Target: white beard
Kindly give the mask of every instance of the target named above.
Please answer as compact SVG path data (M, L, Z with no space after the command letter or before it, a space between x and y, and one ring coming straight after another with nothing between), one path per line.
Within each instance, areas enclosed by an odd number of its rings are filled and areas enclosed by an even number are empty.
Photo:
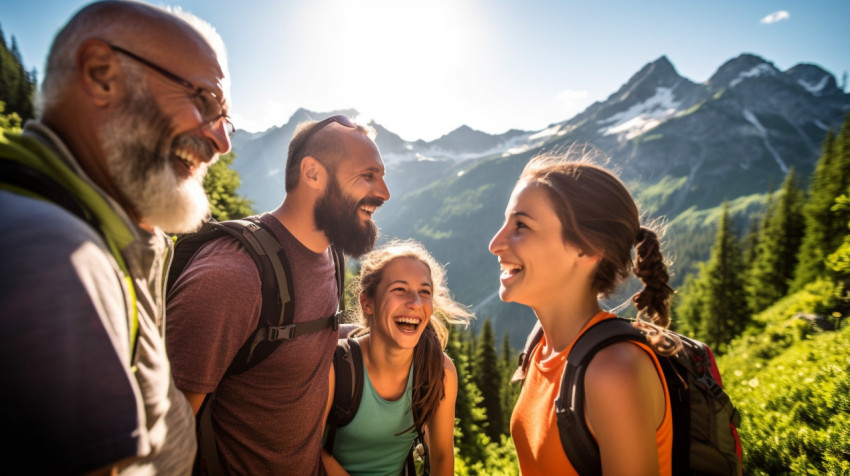
M102 136L109 174L118 189L126 198L143 221L168 233L181 233L195 231L209 215L209 202L202 184L209 165L203 162L194 175L182 180L176 175L171 157L171 146L163 144L171 134L170 120L161 112L142 81L128 80L128 99L124 106L103 129Z

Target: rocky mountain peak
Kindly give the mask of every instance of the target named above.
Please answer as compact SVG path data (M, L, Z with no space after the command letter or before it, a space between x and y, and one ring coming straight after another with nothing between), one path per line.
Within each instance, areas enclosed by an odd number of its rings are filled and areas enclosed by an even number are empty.
M647 64L635 74L609 99L616 98L620 100L627 100L633 96L648 97L655 94L655 89L659 87L666 87L671 88L682 82L687 80L678 74L675 68L666 56L662 56L656 60Z
M819 66L814 64L806 63L800 63L786 71L788 75L795 79L798 83L815 96L824 96L844 93L838 87L834 76Z
M774 76L782 73L771 63L756 55L744 53L724 63L707 82L711 89L714 91L724 88L734 87L742 81L749 78L761 76Z

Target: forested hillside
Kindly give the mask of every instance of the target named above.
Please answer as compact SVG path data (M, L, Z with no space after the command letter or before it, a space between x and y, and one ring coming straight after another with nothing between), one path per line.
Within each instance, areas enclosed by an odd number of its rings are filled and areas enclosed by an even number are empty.
M19 128L28 119L34 118L34 100L35 86L37 82L37 75L34 68L31 73L25 70L15 37L11 37L11 45L7 44L5 36L0 28L0 127L9 128Z
M709 343L716 352L726 388L743 417L739 429L744 451L744 473L755 475L804 474L850 474L850 330L847 319L850 300L850 115L820 143L817 164L807 167L805 156L779 174L774 156L756 147L765 138L749 119L780 125L776 136L799 127L809 141L818 134L817 119L802 127L768 112L737 115L735 124L746 133L745 149L758 152L747 167L717 159L729 150L722 140L711 140L716 162L708 173L715 182L692 181L683 167L677 174L661 174L656 167L653 182L627 178L641 202L654 211L672 210L685 191L699 197L699 204L679 210L668 224L673 232L665 245L684 266L677 267L681 287L673 302L674 329ZM449 268L452 289L468 296L487 296L497 285L498 266L494 258L481 265L479 259L503 215L509 186L539 147L484 159L463 161L440 160L388 165L398 173L394 185L407 192L393 201L391 230L413 231ZM508 382L517 362L516 345L509 336L526 334L534 318L517 304L505 308L509 316L498 332L484 300L474 329L453 330L447 351L457 366L459 381L455 428L456 475L518 475L515 451L509 433L510 414L520 389ZM676 138L675 130L696 131L697 110L713 119L723 106L749 111L754 105L737 82L725 92L712 88L712 101L694 101L689 111L664 128L622 146L633 166L660 154L696 145ZM32 100L36 75L25 71L13 37L10 48L0 33L0 128L16 128L33 115ZM252 202L237 195L240 176L231 169L235 156L229 153L210 169L205 185L217 220L250 214ZM743 169L753 178L763 164L770 164L777 179L727 198L718 189L703 190L704 183L721 184L725 173L735 176ZM642 81L654 74L692 94L700 88L671 74L665 59L637 75ZM759 61L744 57L718 72L717 83L733 84L735 76ZM592 129L603 105L594 105L585 116L561 126L566 130ZM786 94L795 87L785 80L766 83ZM786 150L807 154L811 148L785 142ZM637 80L624 87L624 94L643 84ZM812 69L801 68L790 76L812 74ZM815 115L807 104L797 102L805 113Z
M674 329L708 343L715 350L725 386L743 418L739 427L744 456L744 475L850 474L850 327L847 320L850 304L850 115L838 134L829 134L811 180L805 185L791 169L781 187L767 198L765 212L740 235L731 219L729 203L717 208L718 221L709 259L700 263L674 300ZM453 334L449 351L456 363L462 383L457 407L458 427L456 434L458 474L519 474L509 435L509 417L519 389L507 383L516 365L516 353L503 336L499 347L489 320L484 320L478 337L469 332Z

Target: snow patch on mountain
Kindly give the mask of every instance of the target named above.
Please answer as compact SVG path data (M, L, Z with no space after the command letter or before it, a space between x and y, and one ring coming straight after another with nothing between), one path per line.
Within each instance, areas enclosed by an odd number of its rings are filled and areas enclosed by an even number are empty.
M810 83L801 79L797 81L808 91L812 94L817 96L826 86L831 76L826 75L817 83Z
M754 126L761 136L766 148L772 155L782 171L782 172L787 174L788 168L778 153L769 141L767 131L764 127L758 120L754 114L748 110L744 108L743 113L744 118Z
M774 67L767 63L763 63L754 67L747 71L741 73L734 79L730 83L730 87L734 87L742 81L748 78L766 75L775 75L776 71Z
M613 123L613 125L599 129L599 133L604 135L621 134L628 140L638 136L653 128L672 116L677 112L680 105L675 99L672 87L657 87L655 95L640 103L633 105L627 110L616 114L606 119L597 122L601 125Z

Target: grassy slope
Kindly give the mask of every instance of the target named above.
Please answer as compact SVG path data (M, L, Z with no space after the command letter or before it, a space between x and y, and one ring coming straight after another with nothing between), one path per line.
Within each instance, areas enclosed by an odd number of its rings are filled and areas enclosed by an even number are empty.
M798 313L825 314L836 305L840 291L831 283L819 281L788 297L756 316L756 323L742 336L734 341L730 352L718 359L726 388L742 415L739 431L744 449L745 474L850 474L850 345L850 328L839 313L827 315L826 321L839 329L825 332L808 320L797 317Z

